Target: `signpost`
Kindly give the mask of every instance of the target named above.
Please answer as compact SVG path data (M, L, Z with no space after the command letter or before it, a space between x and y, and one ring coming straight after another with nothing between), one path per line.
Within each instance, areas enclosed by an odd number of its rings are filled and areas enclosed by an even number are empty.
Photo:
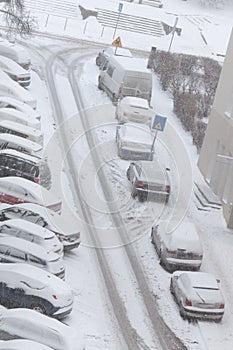
M120 17L120 15L122 11L123 7L123 3L119 2L118 7L118 15L116 23L116 26L114 31L113 38L115 37L116 32Z
M163 116L157 115L155 115L152 125L151 129L155 130L155 134L151 148L151 152L153 152L154 146L158 131L159 131L163 132L164 131L167 119L168 118Z
M174 25L172 29L172 35L169 47L168 52L170 52L170 50L174 36L174 32L175 33L178 20L178 17L176 17Z

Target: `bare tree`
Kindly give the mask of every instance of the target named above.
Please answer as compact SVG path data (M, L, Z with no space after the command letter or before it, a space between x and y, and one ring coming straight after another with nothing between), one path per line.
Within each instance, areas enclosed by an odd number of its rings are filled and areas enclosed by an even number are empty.
M7 31L9 36L15 35L18 34L21 36L27 36L31 35L32 31L35 27L35 21L33 17L31 17L30 12L25 9L24 2L23 0L0 0L0 12L2 15L7 27Z

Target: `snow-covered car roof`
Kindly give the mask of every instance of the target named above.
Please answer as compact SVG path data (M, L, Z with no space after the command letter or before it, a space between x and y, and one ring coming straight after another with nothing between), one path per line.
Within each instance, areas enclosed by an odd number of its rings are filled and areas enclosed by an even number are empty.
M34 128L24 125L21 124L10 120L3 120L1 121L0 122L0 126L6 127L11 129L16 130L23 133L23 134L26 133L33 135L36 137L41 137L39 136L44 135L38 130Z
M167 182L167 173L161 169L161 167L159 163L155 161L136 161L138 162L134 162L134 163L139 165L142 170L140 177L141 179L145 179L147 181L159 181L164 184Z
M31 254L39 258L46 260L52 261L60 258L60 256L56 253L52 251L47 252L45 248L39 245L25 240L20 238L4 236L0 236L0 245L9 246L22 251L26 253Z
M83 340L83 336L79 330L65 324L55 319L30 309L16 308L18 309L0 309L0 332L1 330L22 338L29 339L40 342L46 345L53 344L54 337L49 337L50 331L52 334L56 334L56 338L57 344L53 345L53 349L58 350L84 350L85 346ZM36 332L32 332L32 329L36 329Z
M219 287L216 279L212 274L203 272L183 272L182 275L185 274L189 281L191 286L194 288L215 289L219 289Z
M15 49L16 52L19 57L20 61L25 61L30 62L30 57L28 52L25 48L14 42L9 42L8 40L1 38L0 39L0 48L2 47L6 47ZM0 51L1 53L1 48Z
M6 263L1 263L0 266L0 279L3 272L4 272L9 275L9 280L11 277L11 272L14 274L19 274L19 276L21 275L26 278L27 277L31 279L33 282L33 280L39 285L40 283L51 286L54 289L60 292L66 292L71 290L67 283L58 277L54 275L46 270L40 268L26 263L16 263L12 264Z
M28 76L29 74L29 72L22 67L16 62L8 57L1 55L1 50L0 53L0 62L7 68L16 74L24 74Z
M0 343L0 350L43 350L51 350L53 349L45 345L31 340L21 339L13 339L11 340L1 340Z
M112 57L127 70L130 71L136 71L146 73L149 75L147 76L151 76L151 74L150 70L146 68L146 64L144 59L131 57L117 56Z
M18 151L13 149L2 149L1 151L0 149L0 154L8 154L31 162L37 164L44 161L42 159L36 156L31 155L21 152Z
M35 152L38 152L43 150L43 148L40 144L30 140L13 134L5 133L0 133L0 140L4 140L3 141L15 143L16 145L30 149Z
M1 232L1 228L2 226L6 226L18 229L21 229L25 231L30 232L34 235L40 237L44 239L48 239L54 237L56 237L55 236L54 232L51 231L38 225L22 219L8 219L10 220L0 222L0 234Z
M135 123L126 123L124 124L119 126L119 128L121 139L131 142L140 143L146 144L151 146L153 139L154 135L151 132L151 130L148 125Z
M0 98L0 106L2 102L3 103L13 106L17 109L21 110L28 114L30 116L32 116L38 120L42 119L41 118L41 115L25 102L21 101L11 97L1 95ZM2 107L0 107L0 108L4 108Z
M13 116L23 121L33 124L35 124L37 128L38 127L40 126L40 122L32 115L28 115L28 114L24 112L11 107L1 107L0 110L0 116L2 120L5 117L8 121L9 116Z
M146 109L150 108L149 107L148 100L142 98L131 96L126 96L122 98L119 103L121 104L125 104L124 103L129 105Z

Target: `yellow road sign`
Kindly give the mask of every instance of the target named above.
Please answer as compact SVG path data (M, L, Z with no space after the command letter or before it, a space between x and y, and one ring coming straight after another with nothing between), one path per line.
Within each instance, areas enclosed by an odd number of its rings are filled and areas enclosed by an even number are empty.
M122 47L122 45L120 37L119 36L112 42L112 46Z

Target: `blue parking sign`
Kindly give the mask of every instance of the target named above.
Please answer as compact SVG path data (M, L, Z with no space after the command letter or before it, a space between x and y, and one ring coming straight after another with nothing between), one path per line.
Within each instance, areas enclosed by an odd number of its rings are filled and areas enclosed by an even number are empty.
M166 125L167 117L164 117L159 115L155 115L155 117L152 125L152 129L159 131L164 131L165 125Z
M121 12L123 7L123 3L120 2L118 7L118 11Z

